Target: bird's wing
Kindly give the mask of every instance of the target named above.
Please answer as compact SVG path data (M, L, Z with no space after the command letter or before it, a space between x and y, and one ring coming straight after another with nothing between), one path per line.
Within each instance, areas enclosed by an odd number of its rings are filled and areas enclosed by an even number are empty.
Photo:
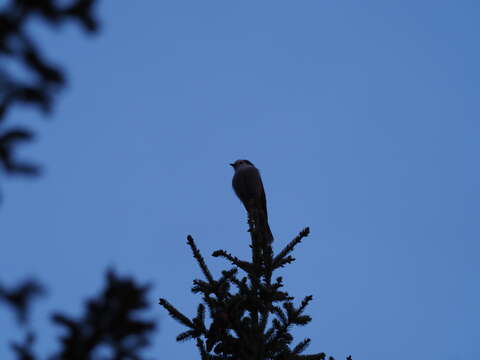
M260 206L264 212L266 217L268 216L267 214L266 199L263 185L259 171L254 167L248 167L236 173L233 179L233 185L234 189L238 196L242 201L247 209L248 211L248 204L245 204L245 201L254 200L257 204L257 206Z

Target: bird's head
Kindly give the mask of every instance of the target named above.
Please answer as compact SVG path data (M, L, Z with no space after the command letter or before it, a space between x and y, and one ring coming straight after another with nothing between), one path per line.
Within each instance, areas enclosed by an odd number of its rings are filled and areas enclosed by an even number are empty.
M238 160L230 164L234 169L235 170L240 169L246 167L253 167L254 165L248 160Z

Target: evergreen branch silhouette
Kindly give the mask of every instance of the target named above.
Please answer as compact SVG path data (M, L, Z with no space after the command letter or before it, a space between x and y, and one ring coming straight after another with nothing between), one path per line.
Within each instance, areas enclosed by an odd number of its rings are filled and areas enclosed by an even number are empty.
M161 305L169 312L170 316L179 322L190 328L194 329L195 327L193 323L184 315L166 300L165 299L161 299L160 298L159 303Z
M203 257L197 247L192 236L188 234L187 238L187 242L191 249L193 253L194 258L196 259L201 269L209 283L213 285L214 283L213 277L212 277L211 273L208 268Z
M67 6L64 1L56 0L29 0L15 1L1 1L0 12L0 56L8 61L0 63L0 138L0 171L8 175L17 174L24 176L34 176L40 174L40 168L34 164L18 160L14 155L21 142L32 142L34 131L22 129L22 136L15 130L8 130L3 123L10 109L17 105L35 107L44 113L50 112L58 92L66 86L66 77L62 68L47 61L30 30L31 24L38 21L47 23L51 25L57 25L69 22L78 22L89 33L95 32L98 27L98 23L93 14L93 6L97 0L71 0ZM14 64L20 71L13 71L9 64ZM9 141L8 137L12 138L16 141ZM28 76L18 76L24 73Z
M176 337L176 341L179 342L181 342L189 340L195 338L197 338L199 334L198 333L196 330L189 330L180 334Z
M275 269L279 267L279 265L278 265L281 261L283 259L292 251L293 251L294 247L299 244L302 240L303 238L308 236L310 232L309 227L306 227L286 246L277 254L273 260L273 268ZM292 257L292 259L290 262L294 260Z
M296 355L300 354L304 351L306 350L306 349L309 345L311 341L311 339L310 338L306 338L298 344L296 345L292 351L292 353Z
M243 270L248 273L251 273L253 268L252 263L238 259L237 257L233 256L225 251L223 250L217 250L212 253L213 258L214 257L221 257L226 259L230 261L233 265L237 266Z
M201 357L202 360L210 360L210 356L207 354L203 340L201 338L197 338L196 345L199 350Z
M326 356L326 354L324 353L318 353L320 354L304 355L299 355L295 357L295 359L302 360L325 360ZM329 360L335 360L331 357L329 357Z

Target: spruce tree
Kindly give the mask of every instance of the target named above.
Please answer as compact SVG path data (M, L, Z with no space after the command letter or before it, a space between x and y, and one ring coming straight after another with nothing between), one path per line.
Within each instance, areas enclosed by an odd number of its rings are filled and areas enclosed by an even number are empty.
M255 226L261 224L264 217L260 210L250 212L248 221L251 244L251 260L242 260L224 250L216 250L211 256L221 257L229 261L234 267L228 270L222 271L222 275L216 280L211 273L193 238L189 235L186 240L206 280L194 279L191 291L202 296L202 301L198 304L196 317L189 318L162 297L159 302L169 313L171 317L186 326L187 330L179 334L176 339L180 342L189 339L195 339L202 360L231 359L241 360L288 359L322 360L326 358L325 353L302 355L311 340L307 338L293 345L292 327L296 325L302 326L311 322L311 317L305 314L306 307L314 297L308 295L296 306L294 302L294 297L285 292L282 277L278 277L272 280L274 272L295 260L291 253L298 244L309 235L309 227L304 229L277 254L273 253L271 238L264 232L265 226ZM205 321L207 309L210 320Z

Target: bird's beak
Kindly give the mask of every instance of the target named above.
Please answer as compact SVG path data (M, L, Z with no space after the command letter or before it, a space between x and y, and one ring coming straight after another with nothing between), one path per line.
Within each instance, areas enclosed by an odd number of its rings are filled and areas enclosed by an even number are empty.
M234 167L234 163L230 163L229 165L233 167Z

